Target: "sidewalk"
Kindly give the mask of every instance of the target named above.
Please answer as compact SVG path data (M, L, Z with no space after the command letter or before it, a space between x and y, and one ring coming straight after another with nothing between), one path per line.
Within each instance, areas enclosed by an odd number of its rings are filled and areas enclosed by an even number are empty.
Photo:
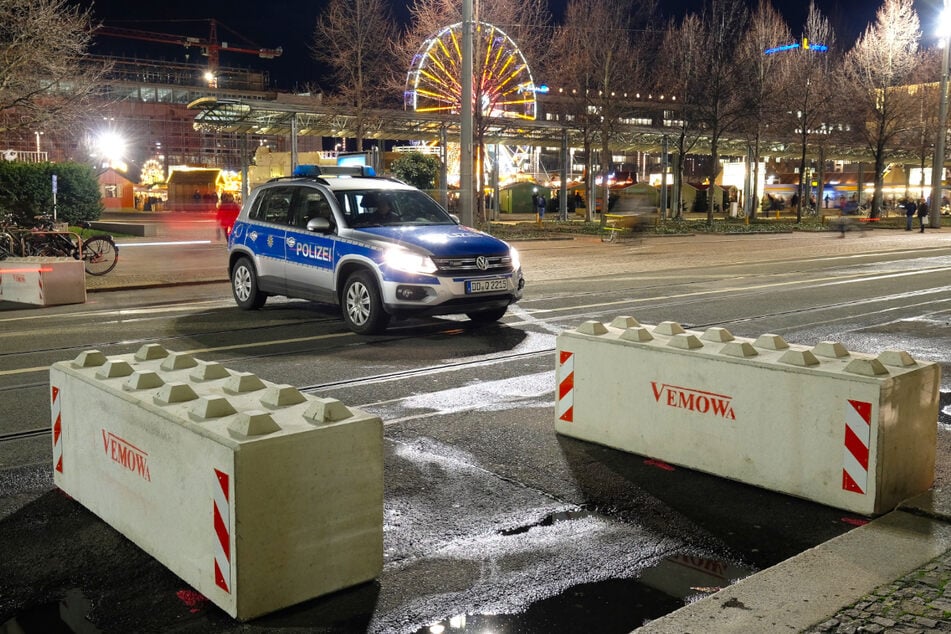
M111 222L152 225L152 235L145 237L118 237L119 259L116 269L103 276L86 276L87 292L105 291L228 281L226 241L216 233L214 217L202 214L190 214L131 212L104 213L103 220Z
M637 632L674 634L803 632L843 634L859 632L919 633L930 632L951 632L951 491L933 490L903 504L900 508L791 559L756 574L638 629ZM89 291L216 282L227 282L227 252L224 243L216 240L214 226L198 223L184 227L166 226L157 238L136 238L120 251L120 265L109 276L86 278ZM178 246L175 257L153 261L148 247L131 245L171 239L197 243ZM865 248L879 240L882 247L907 244L907 234L876 230L861 242ZM928 232L927 242L911 242L928 248L949 243L948 229ZM811 246L841 250L844 240L811 241Z
M755 633L794 632L848 634L859 632L915 633L951 632L951 522L951 492L933 490L907 502L898 509L782 563L760 572L636 630L639 634L730 633Z

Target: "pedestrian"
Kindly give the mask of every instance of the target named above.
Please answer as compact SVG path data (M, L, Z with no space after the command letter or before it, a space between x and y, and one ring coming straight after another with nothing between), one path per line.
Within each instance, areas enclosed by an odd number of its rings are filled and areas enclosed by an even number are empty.
M928 207L927 203L924 198L920 198L917 207L917 215L919 220L920 228L920 233L924 233L925 229L925 219L928 214Z
M917 206L914 200L908 198L905 203L906 225L905 231L911 231L913 224L913 220L917 210Z
M543 195L538 195L536 199L536 210L537 222L541 223L544 219L546 208L546 197Z
M221 200L216 213L216 238L219 240L228 238L235 223L240 210L240 206L235 200L232 194L227 192L222 195Z

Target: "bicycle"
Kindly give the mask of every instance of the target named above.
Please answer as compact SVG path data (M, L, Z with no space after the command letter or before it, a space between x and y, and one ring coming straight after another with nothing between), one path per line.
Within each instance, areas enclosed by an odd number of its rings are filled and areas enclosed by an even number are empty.
M80 234L67 231L56 231L52 220L47 216L42 216L35 219L35 227L30 230L29 237L25 241L23 256L62 257L71 257L84 262L84 268L88 274L96 276L105 275L114 269L118 262L119 250L112 237L104 234L86 238L84 233L92 227L88 222L82 221L75 223L81 230Z
M638 216L634 215L604 214L605 221L600 230L600 237L602 242L607 243L614 242L623 237L634 237L640 229L640 220Z
M0 261L9 257L25 257L33 255L31 246L32 242L25 239L31 234L30 230L20 226L13 221L12 215L7 214L0 218Z

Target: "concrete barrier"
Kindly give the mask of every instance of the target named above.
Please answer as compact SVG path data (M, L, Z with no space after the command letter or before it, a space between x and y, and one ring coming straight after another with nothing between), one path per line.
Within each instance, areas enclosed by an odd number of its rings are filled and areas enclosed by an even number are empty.
M811 347L787 344L779 335L765 334L754 340L737 338L721 327L689 332L673 321L647 327L631 317L619 317L609 325L592 321L559 335L557 345L556 432L867 515L877 515L893 509L904 499L927 490L933 484L940 373L937 364L917 362L904 352L886 351L874 357L847 351L841 343L823 342Z
M45 306L81 303L86 302L85 274L84 263L71 258L38 257L22 258L10 257L0 262L0 300Z
M314 398L288 385L269 384L252 374L237 372L150 344L133 355L106 357L96 350L86 351L70 362L57 362L50 371L54 482L61 489L91 510L232 616L244 620L375 578L382 569L383 475L382 421L331 399Z
M94 221L90 223L91 228L99 232L117 233L125 235L144 237L154 237L158 235L156 223L144 223L109 221Z

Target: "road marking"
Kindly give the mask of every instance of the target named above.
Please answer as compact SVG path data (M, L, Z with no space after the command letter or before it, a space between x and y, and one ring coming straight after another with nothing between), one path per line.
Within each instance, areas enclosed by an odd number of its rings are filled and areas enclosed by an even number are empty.
M284 344L291 343L297 343L330 339L345 337L353 337L355 333L347 332L321 335L274 340L249 343L235 344L227 346L223 346L203 348L198 348L184 351L183 354L191 354L224 351L248 348L254 348Z
M812 280L796 280L743 287L729 287L721 289L698 291L673 295L660 295L636 299L632 298L617 301L553 308L524 309L518 306L512 313L520 319L517 323L536 324L544 324L554 332L564 330L549 325L543 320L537 319L531 315L590 309L660 300L669 300L742 291L748 291L795 285L830 286L841 284L920 275L932 272L950 271L951 267L936 267L928 269L861 277L857 275L853 278L844 280L839 276L820 278ZM184 351L187 354L215 352L321 340L353 336L353 332L340 333L278 340L236 344L225 346L202 348ZM49 366L26 368L0 371L0 376L8 376L47 371ZM905 297L907 293L874 298L875 302L885 301L893 297ZM939 293L947 291L948 287L927 289L924 293ZM155 312L161 309L141 309L147 311ZM171 312L177 308L168 308Z
M121 246L123 250L130 247L147 246L171 246L194 245L200 245L211 244L212 240L193 240L189 241L157 242L118 242L116 246Z
M577 305L573 305L560 308L543 308L531 309L532 314L549 313L598 308L635 303L662 300L669 300L734 292L745 292L765 289L799 285L820 286L831 286L843 284L867 282L898 277L915 276L934 272L951 271L951 267L938 267L931 269L922 269L899 273L890 273L872 276L855 276L850 279L844 279L840 276L834 276L805 280L796 280L777 282L748 286L732 286L719 289L698 291L675 294L658 295L640 298L630 298L616 301ZM537 300L529 300L529 302L550 301L551 297ZM927 292L942 292L945 288L939 289L927 289Z
M182 351L181 354L191 354L224 351L240 349L265 347L289 343L297 343L330 339L344 337L353 336L353 333L346 332L306 337L291 338L279 340L272 340L257 342L253 342L214 347L200 348ZM0 376L8 376L35 372L48 371L50 366L38 366L40 367L23 368L11 370L0 371Z
M161 307L147 307L139 309L106 309L69 313L32 314L24 316L0 318L0 323L6 323L22 321L33 321L39 319L78 318L86 318L92 316L105 316L114 315L118 317L122 317L127 315L164 313L180 311L186 311L193 312L192 308L198 306L234 305L232 299L218 299L214 300L190 301L184 304ZM9 333L20 337L23 333Z

